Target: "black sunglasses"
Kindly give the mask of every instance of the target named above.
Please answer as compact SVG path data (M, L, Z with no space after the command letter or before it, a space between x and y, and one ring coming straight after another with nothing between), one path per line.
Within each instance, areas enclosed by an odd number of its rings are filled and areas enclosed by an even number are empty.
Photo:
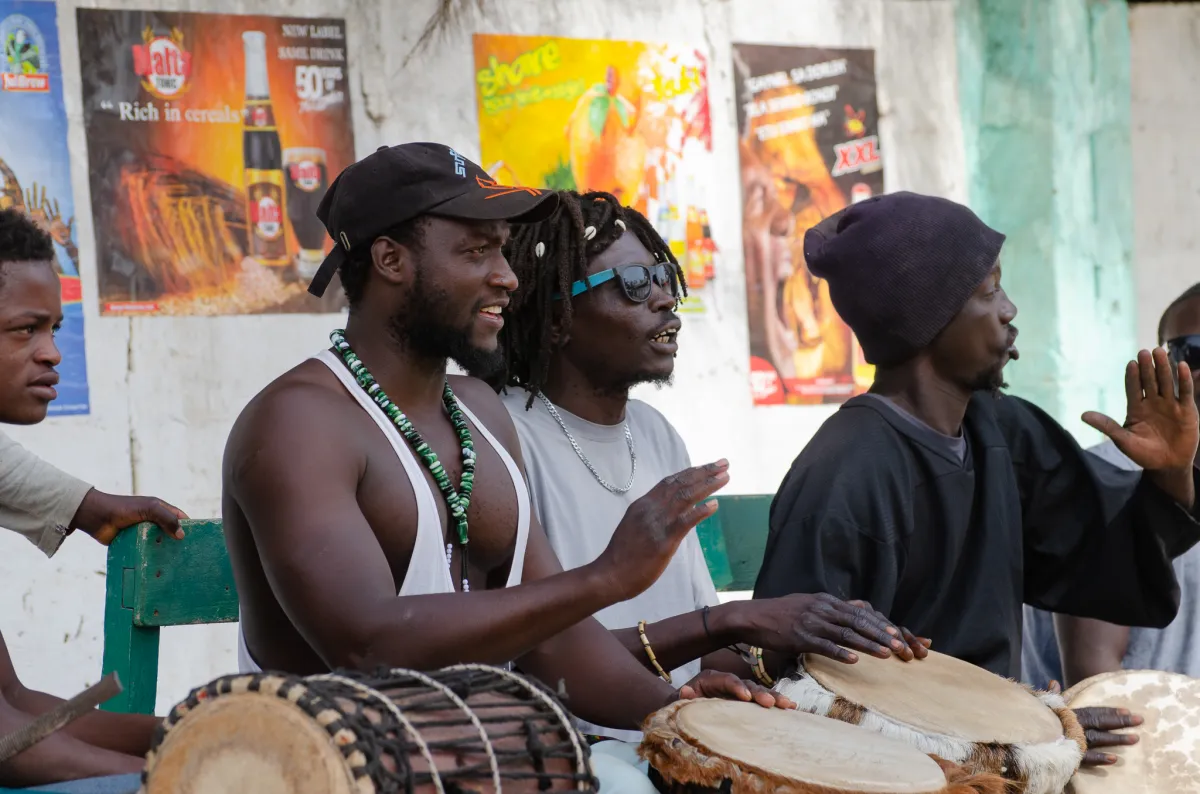
M1178 337L1167 341L1166 346L1170 359L1177 365L1181 362L1186 362L1193 373L1200 371L1200 333Z
M571 297L577 296L588 289L616 278L627 298L632 301L638 303L648 300L655 284L670 292L673 297L679 299L677 268L670 264L661 262L649 267L641 264L632 264L614 267L592 275L586 279L576 281L572 284ZM560 301L563 297L561 293L556 292L552 299Z

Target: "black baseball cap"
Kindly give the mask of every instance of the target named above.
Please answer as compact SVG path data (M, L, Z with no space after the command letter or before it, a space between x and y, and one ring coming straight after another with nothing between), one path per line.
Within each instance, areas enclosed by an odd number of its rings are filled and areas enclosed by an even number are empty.
M529 223L547 219L559 205L556 192L498 184L482 168L445 144L418 142L382 148L344 169L332 183L315 212L336 244L308 286L308 292L320 298L349 251L358 246L369 245L382 233L399 224L425 214L465 220L504 220L516 223Z

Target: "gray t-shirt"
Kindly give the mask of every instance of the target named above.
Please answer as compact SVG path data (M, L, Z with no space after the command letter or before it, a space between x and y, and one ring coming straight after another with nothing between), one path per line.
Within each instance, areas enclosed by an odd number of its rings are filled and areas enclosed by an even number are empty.
M966 434L961 431L958 436L945 435L911 414L889 397L872 392L866 392L861 397L874 401L902 418L915 428L925 445L962 464L965 460L968 448Z
M1181 590L1180 608L1175 619L1164 629L1130 627L1127 651L1122 661L1122 668L1127 670L1148 669L1173 672L1200 677L1200 544L1175 559L1172 564ZM1022 657L1022 678L1033 687L1044 687L1049 680L1064 680L1051 613L1025 605ZM1117 467L1135 470L1139 467L1122 453L1110 439L1088 450Z
M564 569L573 569L592 562L603 552L630 504L640 498L666 477L691 466L684 441L662 415L646 403L630 399L625 412L637 457L636 477L628 493L615 494L603 487L580 459L564 432L539 398L526 411L527 392L512 387L501 397L515 422L522 447L534 511ZM659 579L641 595L601 610L594 616L608 629L635 628L642 619L649 624L720 603L696 534L690 531ZM609 426L594 424L556 406L559 415L592 466L609 484L621 488L630 480L631 462L623 425ZM581 731L637 742L641 733L598 727L580 720ZM675 686L681 686L701 671L699 659L670 672Z

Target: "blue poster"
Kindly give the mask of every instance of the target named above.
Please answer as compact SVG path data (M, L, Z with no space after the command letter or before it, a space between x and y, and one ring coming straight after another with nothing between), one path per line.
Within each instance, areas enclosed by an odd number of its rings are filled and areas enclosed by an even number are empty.
M49 415L78 415L90 412L77 236L75 231L60 54L56 23L56 3L37 0L0 0L0 142L0 208L19 208L27 213L54 237L62 289L64 320L56 340L62 356L57 400L50 404Z

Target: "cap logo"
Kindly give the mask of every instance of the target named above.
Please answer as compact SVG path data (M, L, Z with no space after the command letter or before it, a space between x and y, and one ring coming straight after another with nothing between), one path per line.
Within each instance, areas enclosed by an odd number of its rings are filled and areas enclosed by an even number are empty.
M463 157L455 150L451 148L449 151L452 156L454 164L454 170L456 174L461 177L466 177L465 161Z
M517 193L527 193L531 195L541 195L544 191L530 187L501 185L494 180L486 177L477 176L476 180L479 187L485 190L492 191L492 195L487 196L486 199L490 199L510 195Z
M339 233L339 238L346 250L349 251L351 247L350 243L346 234L344 231Z

